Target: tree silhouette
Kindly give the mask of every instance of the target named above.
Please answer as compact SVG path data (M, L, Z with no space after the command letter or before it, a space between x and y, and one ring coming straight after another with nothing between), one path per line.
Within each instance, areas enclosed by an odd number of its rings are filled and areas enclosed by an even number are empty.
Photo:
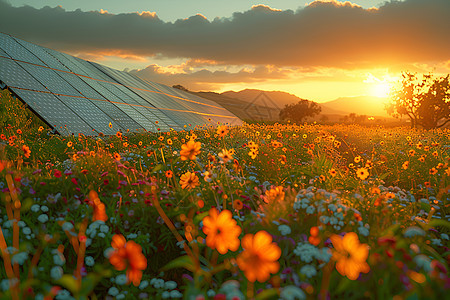
M422 127L425 129L439 128L450 122L450 92L449 75L435 78L431 74L425 75L420 79L414 74L404 72L402 76L401 86L393 91L391 102L386 108L388 113L395 117L399 117L403 115L408 116L411 122L411 128Z
M284 108L280 111L279 115L280 119L284 120L287 119L292 121L301 122L305 117L311 117L320 113L322 108L316 103L305 99L301 99L298 103L294 104L286 104Z

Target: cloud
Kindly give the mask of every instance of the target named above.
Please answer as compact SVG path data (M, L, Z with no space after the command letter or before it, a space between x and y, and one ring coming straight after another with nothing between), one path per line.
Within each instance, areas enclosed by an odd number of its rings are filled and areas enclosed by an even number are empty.
M244 65L259 65L329 67L350 69L387 66L401 64L426 63L450 60L448 32L450 25L450 0L411 0L389 2L376 9L365 9L349 2L325 1L315 1L295 11L290 10L280 11L264 5L255 6L244 12L235 12L231 18L217 18L211 21L200 15L165 23L154 13L149 12L141 13L113 14L102 12L67 11L60 7L36 9L29 6L14 7L0 0L0 31L55 49L72 53L86 52L90 54L112 52L123 53L129 56L180 58L190 58L201 61L215 61L221 64Z
M178 66L162 67L155 64L150 65L144 69L140 70L133 70L128 72L148 80L168 85L180 84L191 90L215 90L226 84L235 83L249 83L262 82L269 80L289 79L294 71L290 69L280 69L273 66L261 66L250 68L245 67L236 72L221 70L212 71L205 68L194 70L190 69L191 62L189 61L184 64ZM201 65L205 66L206 62Z

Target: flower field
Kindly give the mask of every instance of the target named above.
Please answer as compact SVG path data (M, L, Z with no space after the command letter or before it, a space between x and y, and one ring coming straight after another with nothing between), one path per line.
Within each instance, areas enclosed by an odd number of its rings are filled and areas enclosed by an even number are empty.
M252 299L444 299L449 290L450 131L414 131L403 128L277 124L245 124L241 127L213 126L161 133L119 133L113 137L53 136L43 127L19 127L11 123L2 130L0 174L0 245L2 256L0 267L0 297L7 299Z

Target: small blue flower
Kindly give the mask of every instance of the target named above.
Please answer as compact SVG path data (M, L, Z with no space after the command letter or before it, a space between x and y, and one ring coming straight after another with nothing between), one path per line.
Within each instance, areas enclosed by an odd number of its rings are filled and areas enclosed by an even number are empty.
M176 288L177 287L177 283L174 281L166 281L164 285L164 288L168 290L172 290Z
M32 205L30 209L31 209L31 211L35 213L40 211L40 205L36 204L35 204L33 205Z
M15 254L12 258L12 262L14 263L18 263L19 265L23 265L28 258L28 253L24 252L22 252Z
M44 223L46 223L48 220L49 219L47 215L46 214L42 214L37 218L39 222Z
M287 225L283 224L278 227L278 229L283 236L287 235L291 233L291 228Z
M117 276L116 275L115 282L119 285L123 285L127 283L127 278L125 274L121 274Z
M317 271L315 267L311 265L305 265L300 269L300 273L304 274L306 277L310 278L316 275L317 273Z
M286 300L295 300L297 299L302 300L306 299L306 295L305 294L299 287L292 285L291 285L283 288L280 294L281 299Z
M422 229L416 226L411 226L405 230L404 235L405 237L410 238L416 236L425 236L426 234L426 232Z
M141 282L139 286L139 290L140 288L141 290L146 288L149 284L150 283L146 280L145 280L141 281Z
M94 266L95 262L94 258L91 256L86 256L85 258L85 262L87 266Z
M55 265L57 265L61 266L65 264L66 260L64 256L59 251L55 251L53 257L53 261Z
M56 280L60 279L63 275L64 273L63 269L59 266L56 266L51 269L50 274L52 279Z
M360 234L367 237L368 235L369 237L369 230L365 227L359 227L358 230Z
M118 295L119 294L119 290L115 287L111 287L110 289L109 287L108 294L114 297Z
M69 231L74 227L72 223L68 222L66 222L62 225L62 229L65 231Z
M182 298L183 295L177 290L172 290L170 293L170 297L173 298Z
M49 211L49 208L46 206L41 206L40 208L43 213L44 211L44 213Z
M314 214L315 210L315 207L311 205L307 207L306 212L308 214Z

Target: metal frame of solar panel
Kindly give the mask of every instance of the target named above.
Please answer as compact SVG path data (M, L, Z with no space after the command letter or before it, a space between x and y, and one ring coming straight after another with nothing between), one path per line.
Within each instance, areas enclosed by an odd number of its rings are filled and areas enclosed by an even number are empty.
M147 81L127 72L117 70L95 63L86 61L61 52L39 46L0 32L0 86L6 87L17 97L29 105L30 109L51 127L61 134L74 134L95 135L101 132L109 136L119 131L157 131L182 130L186 125L197 126L219 122L238 126L243 122L218 104L183 91L153 82Z

